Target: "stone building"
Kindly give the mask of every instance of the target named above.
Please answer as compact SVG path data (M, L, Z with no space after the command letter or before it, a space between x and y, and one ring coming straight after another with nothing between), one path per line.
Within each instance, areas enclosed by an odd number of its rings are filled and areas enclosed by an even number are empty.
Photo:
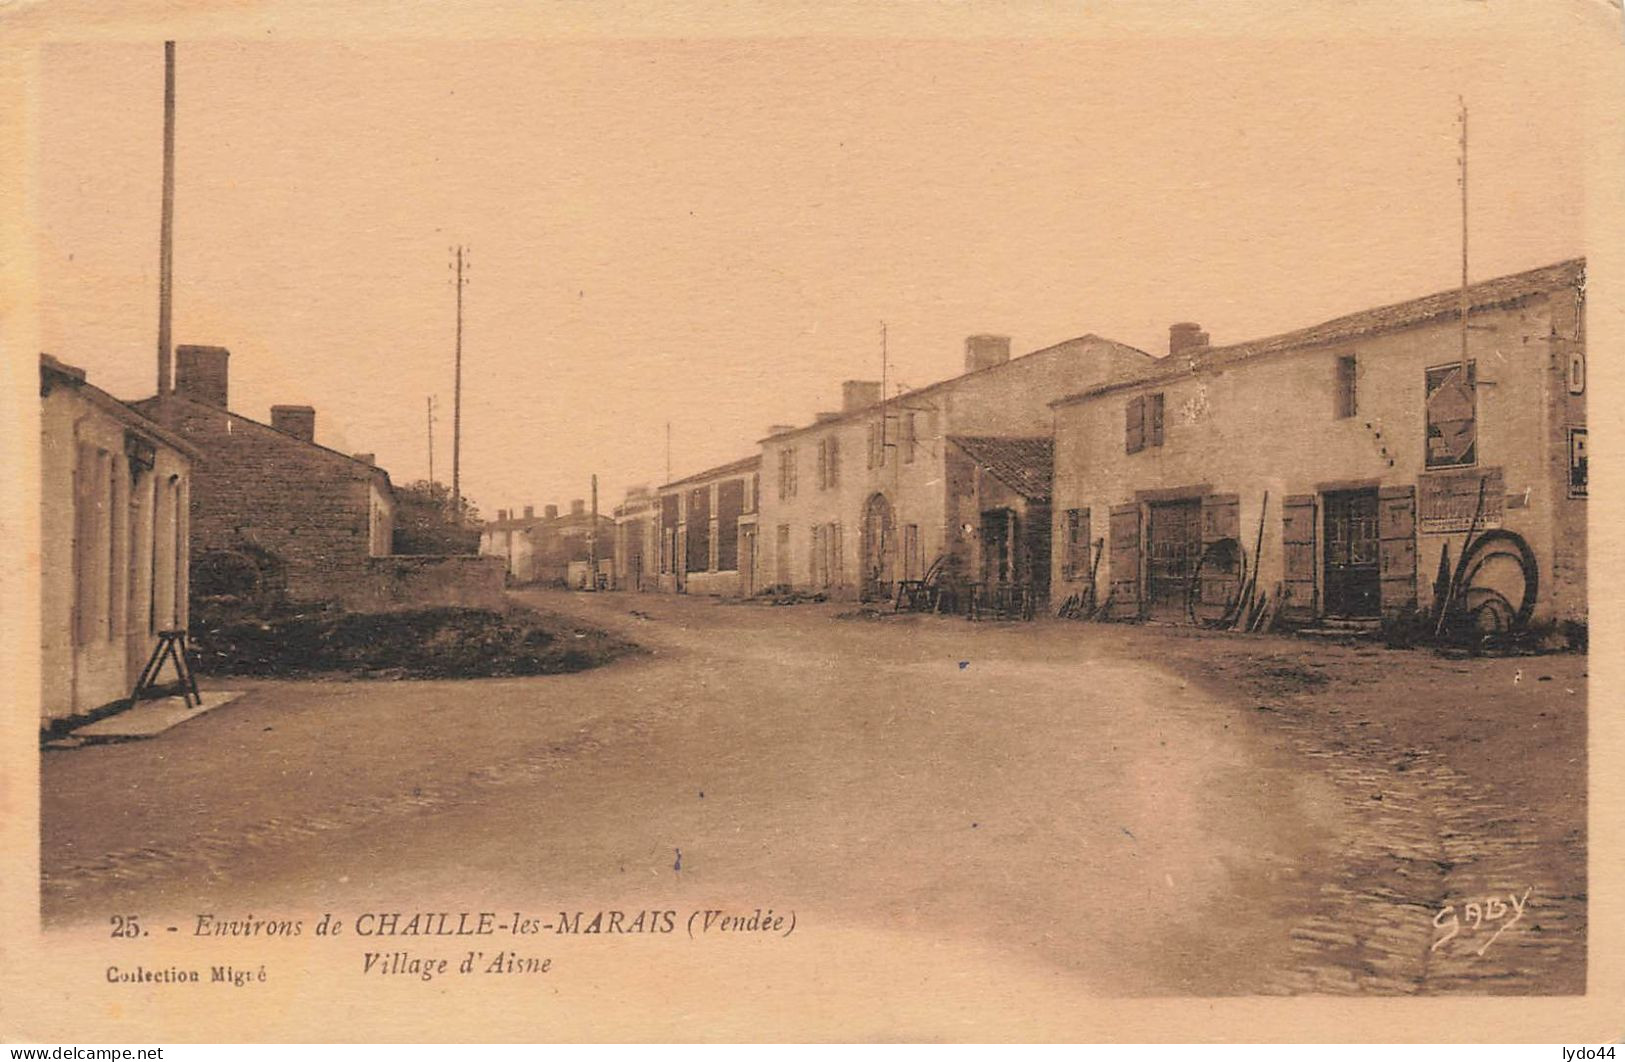
M230 411L228 404L228 351L220 346L178 346L174 393L137 402L137 408L189 442L199 453L191 494L190 532L194 592L204 595L242 589L248 584L283 592L292 600L365 602L378 598L380 584L394 576L368 561L391 554L394 499L389 476L366 455L346 455L315 442L315 410L309 406L273 405L269 425Z
M657 589L659 545L658 506L655 496L646 484L628 488L624 501L613 509L614 526L615 589L644 591Z
M481 555L502 557L509 580L516 583L527 583L535 580L535 555L532 531L545 521L558 519L557 505L547 505L543 517L537 517L533 506L525 506L522 515L508 510L498 510L496 519L486 522L482 528L478 551Z
M588 582L587 573L592 557L596 557L600 576L607 582L613 582L615 522L611 517L589 513L584 499L575 499L568 513L561 515L556 505L547 505L541 518L536 516L533 507L526 507L522 517L503 509L481 532L480 555L503 557L509 581L519 584L538 584L584 588Z
M1251 342L1214 348L1196 325L1173 326L1169 356L1133 381L1103 382L1055 402L1054 579L1059 591L1111 599L1111 614L1185 621L1223 609L1248 573L1289 619L1307 622L1333 617L1369 623L1430 609L1439 573L1455 571L1470 524L1491 531L1469 565L1462 601L1481 626L1498 628L1527 620L1586 619L1586 460L1584 263L1571 261L1471 285L1464 374L1459 291L1448 291Z
M41 594L42 724L88 714L128 696L163 631L188 626L188 511L197 452L191 443L87 382L84 371L43 354L40 361L41 427Z
M758 588L758 551L757 522L761 456L757 454L674 481L659 487L650 516L654 549L649 555L655 566L654 588L667 592L730 596L754 594ZM635 542L635 536L627 536L624 541Z
M1090 334L1012 359L1008 337L979 335L967 338L962 375L882 400L880 383L846 381L841 411L820 415L811 426L774 428L763 441L758 585L822 591L839 596L890 597L898 580L921 578L934 569L966 582L1030 578L1041 584L1049 572L1047 499L1030 485L1048 475L1048 448L1037 441L1050 437L1053 399L1127 376L1142 374L1153 358L1142 351Z

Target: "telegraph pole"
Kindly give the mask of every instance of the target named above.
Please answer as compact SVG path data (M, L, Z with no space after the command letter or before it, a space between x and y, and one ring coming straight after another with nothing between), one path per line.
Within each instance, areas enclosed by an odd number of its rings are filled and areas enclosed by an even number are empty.
M598 587L598 532L599 528L598 509L598 477L594 473L591 478L591 527L588 538L589 550L589 590L596 591Z
M456 304L453 464L452 477L452 502L455 520L461 526L464 509L460 486L460 447L463 305L463 289L466 285L466 246L459 245L453 249L455 259L453 267L455 272Z
M665 483L671 483L671 441L672 437L671 428L671 421L666 422L666 472Z
M164 45L165 65L162 188L159 285L160 292L157 349L157 396L161 402L172 391L171 372L171 348L173 261L174 147L175 137L175 41L166 41Z
M1468 111L1463 97L1457 97L1460 104L1460 149L1461 231L1460 352L1460 377L1463 385L1471 390L1474 383L1469 377L1469 313L1470 309L1468 259Z
M432 395L426 398L427 412L428 475L428 479L432 489L435 481L434 474L434 399Z

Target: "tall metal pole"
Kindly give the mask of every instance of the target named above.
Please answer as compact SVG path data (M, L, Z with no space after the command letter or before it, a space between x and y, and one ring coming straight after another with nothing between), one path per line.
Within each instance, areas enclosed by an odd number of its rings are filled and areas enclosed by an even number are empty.
M1459 97L1460 107L1460 176L1461 198L1461 280L1460 303L1460 376L1463 386L1471 388L1473 384L1469 377L1469 312L1470 308L1468 258L1468 111L1464 99Z
M455 249L456 325L455 355L453 464L452 477L452 501L454 517L458 524L462 523L464 508L460 485L460 443L463 307L463 289L466 283L464 276L465 264L465 247L459 244Z
M599 528L598 507L598 477L594 473L591 478L591 522L588 540L589 546L589 589L596 591L598 586L598 532Z
M434 471L434 399L432 395L426 398L427 412L428 475L431 490L435 482Z
M161 400L171 393L171 349L173 262L174 143L175 131L175 41L166 41L164 46L165 64L161 228L160 233L159 310L157 346L157 395Z

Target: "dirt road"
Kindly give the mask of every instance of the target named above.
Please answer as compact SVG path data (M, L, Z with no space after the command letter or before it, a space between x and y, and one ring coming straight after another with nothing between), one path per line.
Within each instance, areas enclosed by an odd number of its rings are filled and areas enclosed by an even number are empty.
M809 1018L867 1014L877 1030L904 1027L919 1000L955 1000L973 1027L1029 1035L1094 995L1467 990L1573 991L1583 984L1583 837L1522 832L1505 868L1457 815L1476 781L1413 742L1404 767L1389 765L1395 735L1342 724L1315 718L1336 705L1325 689L1253 670L1243 679L1222 672L1286 640L1217 642L1071 624L999 625L939 617L840 618L840 606L779 608L649 596L532 595L531 600L628 633L651 652L595 672L530 679L391 683L260 683L239 703L148 742L47 754L43 786L45 910L53 925L87 925L124 906L182 921L200 911L485 909L542 913L687 909L794 912L795 934L722 952L680 952L644 941L549 940L577 970L620 970L628 949L645 948L647 984L620 988L657 999L698 978L742 1020L789 983ZM1488 853L1472 889L1534 888L1548 939L1513 928L1488 958L1434 945L1452 870ZM1580 853L1579 868L1530 866L1557 853ZM677 1017L651 1018L650 1033L693 1031ZM1579 682L1584 658L1565 658L1561 683ZM1261 704L1259 681L1290 686Z

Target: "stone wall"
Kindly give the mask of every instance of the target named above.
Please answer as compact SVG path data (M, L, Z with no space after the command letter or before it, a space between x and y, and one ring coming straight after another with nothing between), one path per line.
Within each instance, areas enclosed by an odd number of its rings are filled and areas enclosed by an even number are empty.
M360 576L346 582L339 600L345 607L356 611L375 612L442 606L500 609L507 603L504 593L505 567L502 558L492 556L450 555L446 556L396 556L368 558Z

